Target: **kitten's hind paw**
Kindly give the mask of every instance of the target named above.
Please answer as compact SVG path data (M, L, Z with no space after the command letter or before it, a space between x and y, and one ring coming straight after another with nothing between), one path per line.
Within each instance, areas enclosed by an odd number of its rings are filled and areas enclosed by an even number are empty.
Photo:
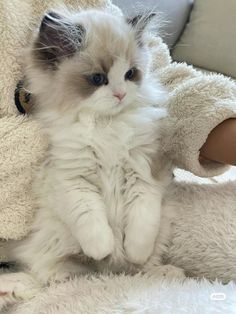
M39 283L31 276L25 273L20 272L18 273L9 273L1 275L0 276L0 309L2 309L9 304L15 303L16 302L20 300L26 300L30 299L36 295L41 290L40 287Z
M178 267L171 265L168 264L168 265L153 266L153 268L146 272L148 274L153 277L163 280L172 281L183 282L186 280L186 276L184 270Z

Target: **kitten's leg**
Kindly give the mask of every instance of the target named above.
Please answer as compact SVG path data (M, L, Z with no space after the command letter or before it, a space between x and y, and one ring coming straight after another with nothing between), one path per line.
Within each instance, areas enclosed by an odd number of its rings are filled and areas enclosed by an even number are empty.
M33 231L29 236L15 247L12 251L12 259L16 260L21 263L29 273L34 275L42 284L46 284L51 281L63 281L71 277L82 274L89 271L89 269L81 264L77 261L71 259L71 256L77 256L81 250L80 246L71 234L68 228L61 221L54 218L53 222L51 218L47 220L47 217L41 214L40 217L37 217Z
M126 222L124 246L128 260L133 263L140 264L145 263L153 251L155 242L159 229L162 194L162 187L155 183L152 178L153 185L145 181L141 180L135 172L129 174L127 182L126 201L127 201L126 208L127 213Z
M102 199L100 191L95 186L84 179L80 177L73 186L68 186L68 182L63 188L61 192L64 193L65 198L63 203L57 210L61 217L66 222L74 237L78 240L85 255L89 256L96 260L100 260L112 253L114 246L114 238L113 233L107 219L105 205Z
M22 273L20 272L18 273L9 273L0 275L0 310L7 306L8 305L16 302L20 300L27 300L32 298L38 294L41 290L41 286L37 280L30 275L26 273Z
M173 265L168 264L166 265L153 265L149 268L147 265L143 271L143 273L145 273L153 277L155 277L159 279L165 279L170 281L173 280L177 280L183 282L186 278L186 276L184 270L180 268Z
M172 222L175 218L176 212L176 208L172 208L171 205L169 208L165 207L165 212L162 212L161 223L158 236L156 240L153 253L146 263L142 267L142 272L147 274L153 277L157 277L158 279L177 280L183 282L186 278L185 273L183 269L169 264L163 264L163 261L166 260L166 256L168 256L168 248L173 235L172 232Z
M155 251L158 251L158 253L155 252L150 258L142 267L142 272L147 274L153 277L156 277L162 279L183 281L186 279L185 271L183 269L170 264L163 264L162 262L161 253L161 249L160 247Z
M44 284L54 282L63 282L75 277L77 275L88 272L88 269L84 266L68 260L64 261L61 260L59 263L57 260L57 264L53 264L54 266L54 271L46 269L41 272L40 277L38 273L36 277L40 278L40 281L35 278L30 274L21 272L15 273L11 273L0 275L0 310L9 305L17 302L22 300L27 301L35 296L43 290L43 286L42 281Z

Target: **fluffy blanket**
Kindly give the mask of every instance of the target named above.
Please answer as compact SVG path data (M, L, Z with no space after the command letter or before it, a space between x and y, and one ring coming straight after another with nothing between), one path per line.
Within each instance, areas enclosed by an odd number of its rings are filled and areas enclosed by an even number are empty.
M235 296L236 286L232 283L225 286L216 282L213 285L206 281L197 282L193 280L188 280L183 284L176 282L169 283L155 278L136 275L135 277L115 276L87 279L75 280L66 284L53 287L39 295L27 303L19 305L8 310L5 314L106 314L139 314L143 313L150 314L236 314L236 300Z

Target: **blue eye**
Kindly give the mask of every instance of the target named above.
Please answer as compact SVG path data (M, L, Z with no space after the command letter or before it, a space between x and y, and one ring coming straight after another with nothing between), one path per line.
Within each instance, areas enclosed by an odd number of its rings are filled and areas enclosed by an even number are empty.
M126 80L132 80L134 77L136 73L136 68L132 67L134 68L132 68L128 71L126 72L125 77Z
M89 79L91 83L95 86L100 86L109 84L108 83L108 81L106 75L98 73L94 73L96 74L92 74Z

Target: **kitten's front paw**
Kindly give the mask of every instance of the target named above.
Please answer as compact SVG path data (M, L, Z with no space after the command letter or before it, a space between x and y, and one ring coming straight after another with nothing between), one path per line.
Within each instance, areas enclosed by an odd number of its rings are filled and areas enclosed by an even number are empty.
M144 185L143 190L140 194L134 201L130 201L126 223L125 234L124 247L126 254L128 260L133 263L138 264L143 264L146 262L153 252L156 239L158 234L160 221L161 205L160 207L161 200L160 196L158 192L154 193L153 187Z
M136 238L134 237L129 238L131 237L126 236L125 240L124 245L125 250L128 261L135 264L139 264L141 265L145 263L151 255L153 251L154 247L154 240L153 242L147 241L144 237L140 239L140 236Z
M114 246L114 238L113 233L109 225L100 225L102 226L97 226L93 228L95 230L88 230L88 232L87 236L84 240L80 242L81 247L85 255L94 259L95 260L101 260L113 252Z

